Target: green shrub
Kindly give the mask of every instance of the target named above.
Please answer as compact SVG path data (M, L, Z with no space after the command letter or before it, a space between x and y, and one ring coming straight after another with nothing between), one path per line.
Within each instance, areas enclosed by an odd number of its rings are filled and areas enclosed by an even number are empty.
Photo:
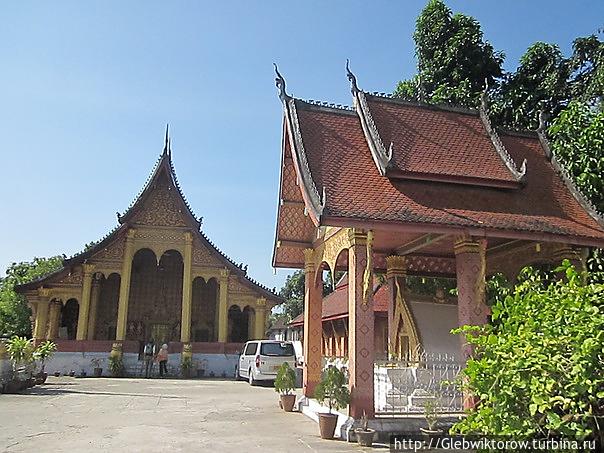
M44 372L45 362L53 356L56 351L57 347L55 343L51 340L47 340L39 345L33 352L33 358L40 362L41 372Z
M21 365L26 365L32 363L34 359L33 341L24 337L15 336L7 341L6 345L7 351L8 351L12 362L15 368Z
M350 394L346 378L343 372L335 367L332 366L327 369L322 380L316 388L314 396L320 403L328 405L330 414L333 409L338 409L346 407L349 403L350 399Z
M580 439L592 439L602 435L604 423L604 291L604 285L591 283L566 261L555 271L566 274L565 281L549 282L536 272L526 271L522 280L505 298L498 300L492 308L492 324L485 326L464 326L454 332L466 334L469 342L475 346L475 358L469 360L463 373L466 389L479 398L478 408L453 427L453 432L464 434L480 434L498 436L511 436L518 439L557 436Z
M111 355L109 358L109 369L113 377L121 377L123 374L124 370L123 359L119 356Z
M295 387L296 379L296 375L295 371L291 368L287 362L284 362L280 367L277 374L274 385L275 391L283 395L290 395Z

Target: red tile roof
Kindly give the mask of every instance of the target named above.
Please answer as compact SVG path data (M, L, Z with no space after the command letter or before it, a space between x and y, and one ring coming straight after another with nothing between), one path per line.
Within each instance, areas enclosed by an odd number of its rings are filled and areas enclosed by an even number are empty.
M549 161L537 135L502 135L501 140L515 161L527 160L527 176L525 186L514 190L410 180L394 180L380 175L374 163L357 115L343 110L322 108L297 100L296 103L301 134L312 177L316 186L325 188L326 198L322 219L341 218L478 228L482 230L502 230L557 234L568 237L570 243L577 237L593 239L594 245L604 244L604 229L573 195ZM476 162L467 161L464 149L451 147L450 151L460 160L465 160L464 168L474 167L473 172L504 176L495 158L490 166L487 159ZM428 155L424 158L416 157L414 165L419 166L423 160L426 167L437 168L441 162L432 160L435 155ZM435 134L448 132L439 128L439 121L434 121L431 126ZM434 116L414 116L418 122ZM421 125L422 130L428 130L426 125Z
M394 102L389 99L366 95L368 107L384 145L388 148L392 142L393 163L402 175L420 177L427 179L437 175L462 178L469 180L489 180L514 183L519 182L497 152L481 118L476 112L459 110L453 111L425 105L421 108L414 104L402 101Z

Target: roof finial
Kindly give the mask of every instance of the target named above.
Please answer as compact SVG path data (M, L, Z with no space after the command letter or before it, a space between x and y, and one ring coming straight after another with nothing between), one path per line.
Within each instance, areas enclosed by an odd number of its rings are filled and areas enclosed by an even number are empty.
M280 73L279 71L276 63L274 63L275 72L276 74L275 83L279 93L279 98L283 101L290 99L290 96L287 94L286 89L286 83L283 77Z
M481 107L486 113L488 109L488 91L489 87L488 82L488 80L485 76L485 80L484 89L481 95Z
M163 153L165 154L169 154L170 153L169 146L169 123L167 123L166 126L165 137L165 141Z
M356 77L351 71L349 67L349 59L346 60L346 65L347 77L351 84L351 91L353 95L360 91L358 87Z

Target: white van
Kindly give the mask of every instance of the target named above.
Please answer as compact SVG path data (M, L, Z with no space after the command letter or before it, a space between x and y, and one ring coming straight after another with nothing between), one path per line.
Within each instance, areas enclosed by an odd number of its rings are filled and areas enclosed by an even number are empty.
M247 379L252 386L256 381L267 380L275 380L279 367L286 361L293 370L296 365L296 355L294 347L291 341L259 340L254 341L248 341L245 345L239 359L237 375L238 379Z

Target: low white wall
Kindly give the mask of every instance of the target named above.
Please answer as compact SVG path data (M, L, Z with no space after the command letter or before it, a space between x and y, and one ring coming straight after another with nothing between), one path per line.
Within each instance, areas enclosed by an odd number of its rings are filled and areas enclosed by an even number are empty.
M94 366L91 359L99 359L104 376L110 375L108 368L109 353L105 352L57 352L45 365L46 372L50 374L57 372L68 375L73 370L79 377L84 371L87 376L92 376ZM234 377L239 356L235 354L220 354L194 353L193 362L192 377L196 376L198 367L203 367L205 371L205 376L209 377L213 372L215 377L225 377L230 378ZM127 374L131 376L144 376L144 361L139 359L138 353L123 353L123 362ZM181 353L171 353L168 359L168 370L170 375L180 375ZM152 371L154 375L159 373L158 364L154 362ZM11 363L7 361L9 368Z

